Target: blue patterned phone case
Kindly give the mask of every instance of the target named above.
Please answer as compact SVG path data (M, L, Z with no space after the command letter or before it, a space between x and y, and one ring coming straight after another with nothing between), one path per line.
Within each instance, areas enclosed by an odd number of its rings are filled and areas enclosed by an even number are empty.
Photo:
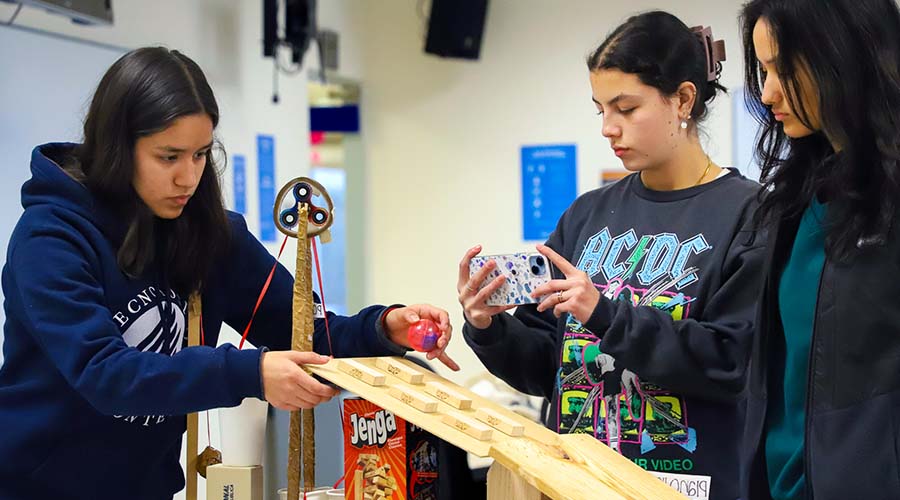
M506 277L506 282L488 298L486 304L494 306L532 304L541 301L531 297L531 293L539 286L551 280L550 266L546 258L538 253L523 253L483 256L476 256L471 259L469 266L470 277L480 270L489 260L494 260L497 266L480 285L479 290L487 285L494 279L502 274Z

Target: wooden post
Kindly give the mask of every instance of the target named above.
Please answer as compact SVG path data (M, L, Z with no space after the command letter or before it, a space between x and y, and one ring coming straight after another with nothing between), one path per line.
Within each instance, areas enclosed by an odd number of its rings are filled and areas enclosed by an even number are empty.
M302 323L300 333L302 351L314 352L313 338L314 334L314 306L313 295L311 245L306 229L306 217L300 219L298 226L302 226L303 236L301 241L298 227L298 246L297 275L302 268L303 276L300 291L301 302L300 307ZM310 491L316 488L315 473L315 408L302 411L302 445L304 486L306 491Z
M293 294L292 349L299 351L313 351L314 313L311 272L310 251L310 244L307 234L308 205L299 203L298 209L296 270ZM314 410L310 409L299 412L292 412L290 420L288 467L288 500L298 500L300 496L300 468L302 459L303 477L303 485L306 492L315 488L315 452L314 435L315 431Z
M495 461L489 469L487 476L487 500L546 500L547 498L536 488L498 462Z
M198 458L198 412L187 414L187 432L186 455L186 500L197 500L198 492L198 482L197 478L198 472L197 464ZM188 347L196 346L200 344L201 299L199 293L194 292L189 298L188 315Z

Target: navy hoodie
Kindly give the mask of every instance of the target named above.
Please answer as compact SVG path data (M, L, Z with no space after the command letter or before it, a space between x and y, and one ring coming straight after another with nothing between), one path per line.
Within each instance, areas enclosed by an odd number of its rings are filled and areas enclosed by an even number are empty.
M232 237L228 252L217 263L202 298L205 346L186 348L187 301L155 279L130 279L117 267L116 252L123 236L124 223L60 168L61 158L71 154L72 144L48 144L34 149L31 166L32 178L22 187L23 214L10 239L1 285L5 296L4 363L0 369L0 499L164 499L169 499L185 485L179 458L187 413L218 407L237 406L246 397L262 398L259 349L238 349L229 344L216 348L222 322L242 332L275 259L249 232L241 216L229 212ZM407 350L387 340L381 322L384 306L371 306L350 317L328 315L335 356L398 355ZM290 349L293 276L280 264L254 321L248 341L275 350ZM329 353L323 320L315 321L314 349L321 353Z

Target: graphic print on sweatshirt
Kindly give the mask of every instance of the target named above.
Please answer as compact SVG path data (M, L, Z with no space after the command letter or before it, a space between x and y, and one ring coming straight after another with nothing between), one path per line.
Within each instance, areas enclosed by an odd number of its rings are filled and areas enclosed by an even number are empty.
M558 377L558 427L560 433L586 433L592 435L620 453L622 444L629 443L639 446L641 456L663 446L678 446L693 454L697 446L696 431L690 427L687 408L683 398L655 385L640 381L638 375L617 365L616 360L604 352L598 335L586 329L569 314L563 339ZM693 298L680 291L699 280L701 269L690 266L691 258L712 249L701 233L681 242L676 234L666 233L638 237L633 228L613 238L607 227L588 239L576 266L589 275L603 295L612 301L625 301L634 306L650 306L669 313L675 321L689 317Z
M186 346L187 302L171 290L163 290L154 286L148 286L123 303L113 315L113 319L122 332L123 339L129 347L135 348L143 352L152 352L172 356ZM131 416L117 415L113 417L129 423L145 426L157 425L165 422L167 416Z

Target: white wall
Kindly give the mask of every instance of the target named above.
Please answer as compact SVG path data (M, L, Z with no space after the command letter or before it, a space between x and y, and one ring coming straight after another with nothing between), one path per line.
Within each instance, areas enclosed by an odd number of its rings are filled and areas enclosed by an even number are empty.
M5 262L9 238L23 211L20 201L21 185L30 178L29 160L33 146L51 141L74 141L81 136L82 124L80 118L89 102L90 95L106 68L124 53L121 49L74 42L0 25L0 66L2 73L0 80L0 156L3 168L3 181L0 185L0 262ZM59 85L59 81L47 76L47 66L53 66L55 74L65 75L66 85ZM0 308L0 322L5 322L5 312ZM4 358L0 352L0 364ZM0 344L3 335L0 331Z
M585 58L611 30L633 12L664 7L690 24L711 24L716 37L726 39L730 59L725 65L723 83L732 88L742 81L737 16L741 0L689 2L572 0L564 2L541 0L491 0L478 62L441 59L424 53L424 21L417 16L415 0L386 2L366 3L361 19L351 25L361 41L363 127L370 178L368 296L373 302L428 301L449 309L458 333L463 321L455 292L457 264L466 249L480 242L492 254L529 248L522 240L519 147L526 144L574 143L578 146L579 193L598 186L599 169L622 168L600 133L601 122L592 104ZM718 164L731 163L731 106L728 98L720 99L707 124L710 154ZM450 352L463 366L463 373L450 376L459 382L484 369L460 338L451 344ZM341 4L359 6L363 2L346 0Z

